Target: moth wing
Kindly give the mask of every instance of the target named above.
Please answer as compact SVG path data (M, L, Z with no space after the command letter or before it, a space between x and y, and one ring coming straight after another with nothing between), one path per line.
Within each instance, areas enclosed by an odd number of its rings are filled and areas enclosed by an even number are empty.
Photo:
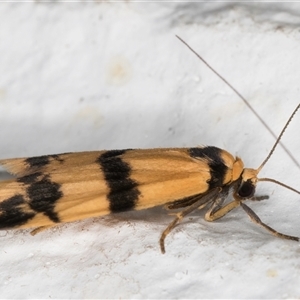
M148 150L117 150L98 152L88 152L74 153L28 158L1 160L2 165L12 173L17 175L17 179L0 182L0 228L9 227L29 227L50 226L60 222L67 222L132 209L142 209L165 204L169 202L204 193L209 189L210 169L206 159L196 159L190 156L187 149L152 149Z

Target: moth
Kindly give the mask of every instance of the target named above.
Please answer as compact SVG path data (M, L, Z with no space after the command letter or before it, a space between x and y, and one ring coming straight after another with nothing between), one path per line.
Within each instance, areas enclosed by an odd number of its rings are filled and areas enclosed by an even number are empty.
M167 210L180 209L174 220L163 232L160 239L161 253L165 253L164 241L169 232L188 214L197 209L206 208L205 220L212 221L219 219L235 208L241 206L251 219L276 236L281 238L299 241L298 237L282 234L262 222L258 216L244 202L248 200L256 201L267 199L267 196L255 197L255 186L260 181L271 181L299 194L299 191L282 183L270 178L258 178L258 174L271 156L278 144L285 130L300 107L300 103L290 117L266 159L257 169L245 168L242 160L219 148L211 146L184 148L139 149L114 150L58 154L33 157L8 159L0 160L0 164L16 178L0 182L0 229L27 228L34 228L32 234L62 223L131 210L139 210L164 205ZM233 198L227 204L226 200L229 195Z

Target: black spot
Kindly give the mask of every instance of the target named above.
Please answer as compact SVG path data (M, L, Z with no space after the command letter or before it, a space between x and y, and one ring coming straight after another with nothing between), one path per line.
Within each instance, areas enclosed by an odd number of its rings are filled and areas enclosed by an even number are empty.
M103 171L105 179L110 190L109 194L107 196L110 202L110 208L111 212L119 212L129 210L134 208L140 194L139 190L137 189L138 183L131 179L130 178L131 167L125 162L124 162L120 156L128 150L112 150L104 153L97 159L97 163L100 164L101 170Z
M221 156L221 153L223 150L216 147L210 146L206 146L208 147L198 148L191 148L189 149L189 153L191 157L200 158L204 158L208 160L208 166L209 164L211 178L208 182L209 186L210 189L223 186L223 183L226 172L228 169L223 160Z
M41 172L38 172L28 175L23 176L19 178L17 178L17 182L20 182L25 184L29 184L33 183L37 181L39 176L43 175L42 174Z
M0 229L2 229L16 227L20 226L27 223L27 222L35 216L35 212L28 212L24 211L24 207L20 207L25 204L26 204L26 202L23 197L22 195L16 195L6 200L5 200L0 203Z
M43 155L45 156L30 157L24 160L29 166L31 168L37 167L41 167L45 166L50 163L50 158L51 158L60 162L63 162L63 158L62 160L59 155Z
M57 183L53 182L49 180L48 176L44 176L43 178L38 181L34 182L28 186L27 190L27 194L30 200L29 203L30 207L36 212L43 213L47 216L54 222L60 222L58 215L54 210L55 208L55 204L61 197L62 199L63 194L60 190L61 185Z

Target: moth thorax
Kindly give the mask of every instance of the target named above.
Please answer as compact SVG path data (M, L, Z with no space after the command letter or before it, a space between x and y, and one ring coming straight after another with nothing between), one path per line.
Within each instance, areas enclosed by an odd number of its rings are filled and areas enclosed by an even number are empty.
M234 162L232 167L231 182L233 182L239 179L240 178L242 173L243 173L244 167L243 161L238 157L237 156Z

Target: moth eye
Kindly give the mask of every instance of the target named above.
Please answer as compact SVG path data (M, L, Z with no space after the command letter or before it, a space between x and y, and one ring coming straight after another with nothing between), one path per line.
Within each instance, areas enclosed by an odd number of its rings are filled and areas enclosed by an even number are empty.
M242 182L242 183L238 190L238 195L242 198L250 198L254 195L255 191L255 187L251 181L249 179L248 181Z

